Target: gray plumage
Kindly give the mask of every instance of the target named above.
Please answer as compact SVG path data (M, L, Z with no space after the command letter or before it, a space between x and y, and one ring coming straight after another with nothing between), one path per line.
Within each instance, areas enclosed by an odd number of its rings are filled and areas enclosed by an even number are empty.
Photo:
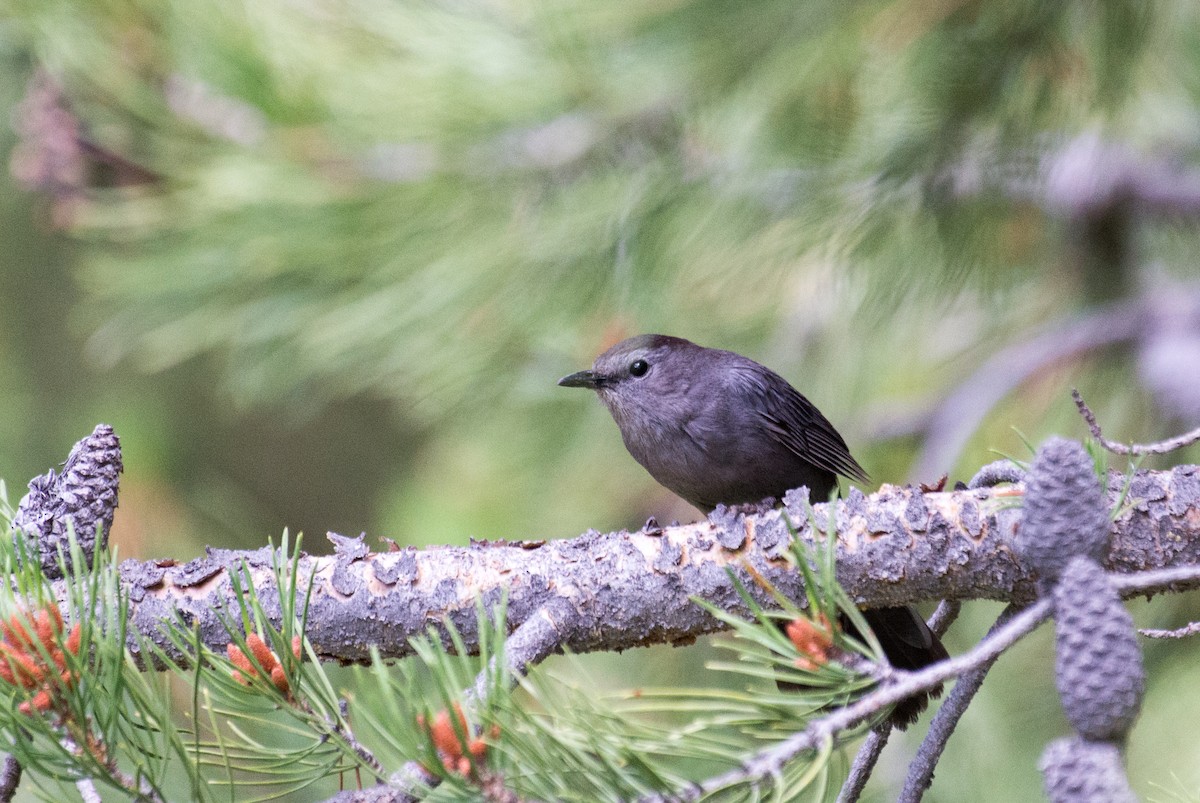
M768 497L781 498L787 490L807 485L813 501L824 501L837 486L837 474L867 481L867 474L850 454L847 445L829 421L782 377L760 364L733 352L706 348L680 338L661 335L644 335L624 340L599 356L591 369L562 378L560 385L593 388L618 424L628 451L658 482L707 513L720 504L754 503ZM638 377L630 369L641 361L648 368Z
M677 337L652 334L628 338L597 357L592 368L562 378L559 385L593 389L615 419L629 453L661 484L707 513L719 504L734 505L759 502L769 497L781 499L788 490L806 485L814 502L824 501L837 490L838 474L866 482L867 476L831 423L782 377L759 363L732 352L706 348ZM891 664L902 669L917 669L948 656L944 648L914 609L903 606L863 611ZM897 705L892 720L901 728L913 721L926 704L927 695L921 693Z

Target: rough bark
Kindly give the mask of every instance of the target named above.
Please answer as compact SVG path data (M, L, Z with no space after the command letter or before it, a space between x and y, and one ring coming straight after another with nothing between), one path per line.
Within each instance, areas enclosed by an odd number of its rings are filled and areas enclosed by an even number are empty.
M322 656L346 662L365 661L371 643L391 658L410 654L408 639L449 618L473 646L477 599L490 606L507 594L510 627L516 628L536 614L551 618L559 647L574 651L617 650L660 643L685 643L720 626L690 600L698 596L728 611L745 611L726 570L731 570L762 600L747 565L794 599L803 597L797 573L788 568L789 531L780 510L746 516L720 510L699 523L637 532L589 533L574 538L541 542L478 542L464 548L441 547L372 553L363 541L333 536L335 555L300 558L301 579L314 578L307 634ZM937 493L886 485L870 497L855 491L836 505L839 581L856 600L869 607L935 599L992 599L1025 604L1036 599L1036 576L1016 558L1012 544L1021 516L1019 487ZM268 613L278 615L278 593L269 549L250 552L210 550L209 556L189 563L127 561L121 565L122 582L129 591L131 625L155 639L160 623L177 615L198 627L205 642L219 648L229 641L218 613L234 603L228 573L245 564ZM1169 471L1140 471L1134 478L1104 561L1107 568L1119 573L1200 563L1200 467L1181 466ZM803 539L824 538L819 530L829 521L827 505L815 504L810 522L801 499L790 499L785 511ZM1116 505L1126 479L1114 473L1108 483L1109 504Z

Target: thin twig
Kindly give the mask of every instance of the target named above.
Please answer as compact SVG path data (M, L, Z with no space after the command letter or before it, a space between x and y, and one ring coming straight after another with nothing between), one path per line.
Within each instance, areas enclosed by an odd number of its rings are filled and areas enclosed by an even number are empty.
M1023 483L1026 478L1026 471L1010 460L1003 460L990 463L982 467L967 484L968 489L989 488L1001 483Z
M887 719L874 727L864 740L851 766L850 771L837 797L837 803L854 803L859 799L888 740L892 731L891 719ZM943 600L927 622L929 627L937 636L942 637L961 611L961 603L956 601Z
M1072 389L1072 396L1079 411L1087 423L1092 436L1107 450L1116 454L1129 455L1165 454L1193 444L1200 441L1200 427L1176 437L1148 444L1134 444L1126 445L1108 440L1103 435L1094 413L1085 402L1077 389Z
M1144 637L1156 639L1179 639L1200 633L1200 622L1192 622L1185 626L1177 629L1139 629L1139 633Z
M869 732L855 757L846 780L839 792L836 803L856 803L860 797L889 738L893 729L891 719L886 719Z
M332 732L338 735L360 760L378 775L382 775L384 770L382 765L372 752L359 742L349 724L349 706L347 700L342 699L339 703L340 720L327 719L326 723ZM313 714L314 712L306 707L308 713Z
M1124 598L1145 594L1151 594L1168 591L1192 590L1200 579L1200 565L1192 564L1181 566L1150 570L1129 574L1109 573L1109 580Z
M961 610L961 602L957 600L942 600L926 624L938 638L945 635L949 628L958 617Z
M504 644L505 670L514 684L534 666L538 664L558 649L566 639L566 635L579 618L575 607L564 598L552 598L529 617L508 636ZM468 693L468 703L473 705L480 701L485 700L492 687L498 668L493 660L486 669L479 673L472 690Z
M132 795L149 803L164 803L164 799L159 792L152 787L148 779L144 777L138 779L120 770L113 759L109 758L104 764L109 777ZM95 787L94 779L90 778L83 778L75 782L76 787L86 803L101 803L102 799ZM83 750L72 736L63 734L61 738L62 745L70 754L78 756L83 754Z
M563 643L565 631L579 618L577 612L571 604L559 597L551 600L527 619L505 640L504 649L505 666L510 684L514 684L533 667L554 652ZM418 762L409 760L390 782L403 792L398 792L397 801L416 801L415 790L423 786L435 786L441 781ZM466 691L464 702L470 707L480 706L486 700L496 681L496 674L500 669L494 656L486 668L479 673L472 688Z
M931 784L937 763L959 721L981 686L990 669L999 658L998 654L959 676L952 692L935 715L929 729L908 769L906 780L898 799L898 803L918 803ZM989 637L1020 611L1023 606L1009 605L1001 613L985 638Z
M103 803L102 798L96 788L93 780L89 778L85 778L75 781L76 790L79 792L84 803Z
M832 741L835 735L876 714L899 701L951 679L999 655L1050 616L1053 607L1048 599L1041 599L1019 613L984 639L969 652L937 663L917 672L892 670L880 686L852 703L809 724L807 728L748 758L741 767L681 790L670 799L684 801L697 800L706 795L736 785L756 782L769 777L779 777L785 764L801 753Z

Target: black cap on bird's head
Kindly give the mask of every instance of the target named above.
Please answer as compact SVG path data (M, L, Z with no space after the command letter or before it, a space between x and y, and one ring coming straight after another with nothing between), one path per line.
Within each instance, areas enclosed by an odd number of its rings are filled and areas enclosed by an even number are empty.
M592 368L571 374L559 380L558 385L566 387L581 387L599 391L611 390L622 386L629 387L628 383L639 380L651 380L647 383L660 384L654 379L666 379L660 374L667 373L677 374L679 370L668 370L666 363L673 363L677 368L679 360L673 358L682 353L702 349L689 341L671 336L655 334L647 334L629 338L614 345L595 359Z
M645 334L623 340L598 356L590 369L574 373L560 379L558 384L565 387L582 387L592 389L619 425L628 448L637 458L641 449L661 440L663 432L677 429L679 421L687 417L689 409L706 396L704 389L712 380L712 361L715 356L724 352L704 348L682 338L658 334Z
M671 448L671 442L680 431L683 423L696 417L697 412L708 407L722 395L720 385L725 376L722 366L728 359L745 360L731 353L702 347L682 338L658 334L646 334L629 338L614 345L596 358L591 368L562 377L558 384L567 387L584 387L595 391L618 425L628 449L645 466L647 459L662 459L682 466L694 464L694 459ZM650 469L660 482L678 492L677 486L663 480L663 473ZM657 446L666 446L656 458L648 458L646 452ZM687 444L675 443L688 449Z

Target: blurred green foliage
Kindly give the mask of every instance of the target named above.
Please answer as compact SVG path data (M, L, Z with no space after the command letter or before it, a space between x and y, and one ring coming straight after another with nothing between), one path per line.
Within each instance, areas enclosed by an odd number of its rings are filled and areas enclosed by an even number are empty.
M15 125L0 132L13 174L0 180L0 383L0 471L13 495L101 419L117 426L129 466L114 538L124 554L192 556L204 545L256 546L285 527L305 530L312 550L326 529L426 545L484 537L553 537L691 515L632 463L601 406L553 384L621 335L657 330L744 352L781 370L836 422L876 481L901 482L923 442L926 414L985 358L1044 323L1146 285L1194 275L1195 229L1177 224L1139 223L1135 264L1100 267L1079 256L1070 218L993 188L962 194L954 179L978 164L1001 166L1011 180L1036 180L1040 156L1083 132L1193 162L1200 91L1200 8L1191 3L895 0L891 2L473 2L154 0L1 0L0 106ZM1036 754L1063 726L1053 691L1047 642L1036 642L1005 658L948 752L929 799L1026 800L1037 794ZM1025 457L1016 426L1035 443L1049 433L1084 434L1066 391L1078 384L1114 436L1151 440L1177 428L1137 381L1137 354L1116 348L1047 366L990 412L969 446L943 469L964 477L996 450ZM1200 784L1189 723L1168 717L1186 645L1151 648L1151 706L1130 750L1136 788ZM953 647L968 646L992 616L974 607ZM1166 600L1143 613L1155 621L1187 616L1188 601ZM904 765L895 756L874 783L882 800ZM628 678L630 657L596 656L595 663Z

